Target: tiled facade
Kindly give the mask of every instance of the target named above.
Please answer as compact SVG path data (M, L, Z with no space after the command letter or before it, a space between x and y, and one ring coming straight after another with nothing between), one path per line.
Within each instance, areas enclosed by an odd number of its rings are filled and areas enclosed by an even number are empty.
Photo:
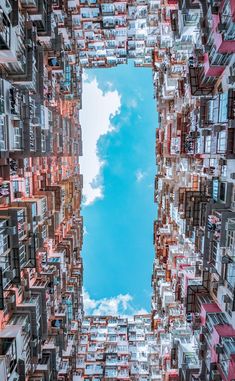
M120 380L199 381L234 381L235 376L235 0L131 0L125 1L93 0L0 0L0 369L1 381L80 381ZM83 221L80 212L82 185L78 156L82 155L82 135L79 120L79 111L82 105L82 68L109 67L126 62L133 58L135 66L145 66L153 70L153 83L160 124L156 130L156 171L154 199L158 206L158 215L154 225L154 239L155 255L152 278L153 295L151 315L136 316L131 319L111 317L83 317L82 284L83 271L81 255L83 232Z

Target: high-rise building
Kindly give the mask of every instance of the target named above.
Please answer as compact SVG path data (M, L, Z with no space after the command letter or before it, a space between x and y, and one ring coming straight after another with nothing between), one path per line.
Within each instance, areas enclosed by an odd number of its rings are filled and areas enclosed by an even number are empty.
M129 319L125 318L109 316L105 317L95 316L91 316L85 317L82 323L76 361L76 374L73 381L90 380L138 380L145 381L150 379L155 380L161 380L159 369L159 350L156 337L151 328L151 315L139 315Z
M80 212L82 185L82 176L79 169L79 156L82 152L81 128L78 121L78 111L80 107L81 81L81 69L73 52L74 46L67 43L66 38L70 41L71 27L64 24L62 5L43 0L19 1L0 0L0 68L1 72L0 87L0 123L1 127L0 142L0 336L0 381L27 380L34 381L57 380L70 380L75 367L74 356L83 314L82 289L83 268L80 254L82 245L83 222Z
M158 170L155 181L155 200L158 204L158 216L154 224L155 257L152 280L153 290L152 306L154 331L165 329L169 341L168 354L168 365L162 364L162 380L194 381L213 380L233 381L235 372L235 341L234 298L235 275L233 242L235 203L235 166L234 83L235 53L234 44L235 10L233 1L179 1L175 9L170 11L169 18L163 22L168 25L167 41L169 46L162 46L164 40L161 38L155 49L153 62L154 78L159 114L159 126L156 137L156 147Z
M169 381L234 381L235 377L235 1L229 0L0 0L0 381L92 381L112 380ZM158 206L158 214L154 224L154 239L155 255L152 277L152 314L130 317L84 317L82 294L83 268L81 254L83 235L83 221L80 211L83 180L79 165L79 157L82 153L82 134L79 122L79 111L82 105L82 68L104 68L126 63L128 59L133 59L135 66L146 66L153 71L153 83L158 112L159 125L156 131L156 170L154 199Z

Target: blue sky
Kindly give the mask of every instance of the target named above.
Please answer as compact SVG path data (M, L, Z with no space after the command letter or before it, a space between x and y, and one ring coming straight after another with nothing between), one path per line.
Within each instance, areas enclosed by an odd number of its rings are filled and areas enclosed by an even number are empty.
M155 132L157 124L156 103L153 98L152 71L146 68L138 69L131 63L110 69L87 70L84 75L83 92L83 108L80 116L83 134L83 157L81 161L81 168L84 175L84 204L82 213L84 217L85 234L82 254L84 262L84 293L85 305L87 313L109 314L131 314L144 310L150 311L151 293L151 275L154 255L153 248L153 223L156 213L156 207L153 201L153 188L156 169L155 162Z

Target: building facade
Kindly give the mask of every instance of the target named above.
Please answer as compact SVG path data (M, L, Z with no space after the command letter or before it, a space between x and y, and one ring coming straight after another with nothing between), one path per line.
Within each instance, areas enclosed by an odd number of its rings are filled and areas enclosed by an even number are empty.
M132 0L124 1L90 0L0 0L0 373L2 381L77 381L81 380L98 381L109 379L180 381L234 381L235 375L235 14L235 0ZM82 106L82 68L106 68L126 63L131 58L136 66L147 66L153 73L153 83L159 122L156 131L156 157L157 167L154 196L158 209L153 238L155 251L152 276L153 293L151 315L135 316L131 319L112 317L84 317L82 294L83 268L81 254L83 235L83 220L81 215L82 179L78 159L82 152L82 133L79 121L79 111Z
M153 62L154 82L159 114L159 127L156 133L156 150L158 169L155 181L155 200L158 205L158 216L154 224L154 234L155 256L152 279L153 293L152 303L153 329L159 333L161 342L168 338L167 360L162 362L162 380L186 381L210 381L214 380L232 381L235 377L235 342L234 338L235 280L234 223L235 203L235 156L234 83L235 53L234 46L235 10L233 1L178 1L174 9L169 8L167 2L162 2L162 13L168 12L168 18L160 21L168 28L166 37L161 36L155 48Z
M0 0L0 101L1 105L0 118L1 129L0 140L0 350L0 381L22 381L71 380L75 365L74 359L83 313L82 288L83 269L81 255L83 228L83 221L80 210L82 187L82 177L79 166L79 157L82 153L81 128L78 121L78 114L81 104L81 71L71 38L72 29L62 15L66 14L67 5L53 1L18 1Z
M84 318L81 329L76 361L76 374L73 381L87 380L137 380L145 381L150 379L161 380L159 372L159 350L155 334L152 330L151 325L151 314L147 315L139 315L132 318L115 317L111 316L104 317L96 316L89 316Z

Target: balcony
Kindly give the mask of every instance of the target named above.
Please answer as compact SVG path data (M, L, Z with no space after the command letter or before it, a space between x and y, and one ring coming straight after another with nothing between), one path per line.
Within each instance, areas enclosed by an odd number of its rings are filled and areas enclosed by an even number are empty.
M60 366L59 364L58 376L67 375L71 372L70 371L71 368L69 364L69 361L61 361Z
M107 368L106 366L105 370L105 374L104 375L105 379L113 378L117 378L118 373L117 368Z
M211 58L210 58L208 53L205 53L204 56L204 71L206 76L213 77L219 77L223 72L225 68L225 67L222 63L221 65L219 64L211 63Z
M1 50L9 50L11 46L11 28L9 20L3 11L0 16L0 62L1 60Z
M90 365L86 365L86 367L84 371L84 373L86 376L90 375L90 376L92 375L103 376L103 366L101 365L95 364L97 365L91 364Z
M226 377L226 381L232 381L234 377L234 370L235 364L234 366L235 352L235 338L233 337L229 338L228 336L227 338L223 337L221 340L220 345L221 353L219 354L218 367L219 372L221 375L221 377Z
M12 247L16 249L19 245L21 240L25 239L27 231L27 227L26 220L27 222L26 215L26 211L24 208L10 207L8 208L0 208L0 216L10 216L11 220L12 226L17 226L16 230L12 236Z
M41 305L40 296L36 295L32 295L29 291L29 295L25 297L25 298L22 303L18 304L16 308L16 311L20 313L26 313L30 314L31 324L31 332L33 336L33 337L37 337L37 338L41 336L40 332L40 328L41 314L40 307Z
M16 339L13 337L6 337L2 336L4 333L4 331L10 334L10 329L8 328L7 330L7 328L1 332L0 339L0 359L6 362L5 363L5 364L7 376L2 380L4 381L8 380L8 376L13 374L16 369L17 362L18 358L17 359Z
M224 54L228 54L235 53L235 39L233 29L233 25L234 21L232 20L231 16L227 16L229 17L229 23L231 26L231 30L227 28L227 26L226 22L220 22L220 18L219 15L212 14L212 33L215 46L218 53ZM230 1L233 2L233 0Z
M7 225L7 220L3 219L0 218L0 275L1 279L0 282L1 284L0 289L0 293L3 299L3 289L7 287L7 286L11 281L14 276L14 272L11 270L10 253L11 247L11 243L10 238L8 234L12 234L16 229L12 229L8 226Z
M23 7L28 9L33 8L37 8L38 4L38 0L21 0L21 3Z
M189 68L189 79L191 90L192 95L199 96L209 95L212 94L213 88L213 84L208 83L208 84L203 81L203 74L204 70L201 66L195 65L190 65Z

